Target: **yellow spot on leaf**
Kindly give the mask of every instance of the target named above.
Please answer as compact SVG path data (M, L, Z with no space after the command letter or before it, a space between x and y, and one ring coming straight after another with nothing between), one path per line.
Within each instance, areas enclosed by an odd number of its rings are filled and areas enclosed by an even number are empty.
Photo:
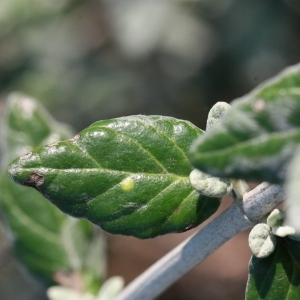
M132 190L133 190L135 184L133 180L130 178L129 178L125 179L125 180L121 182L121 187L123 191L128 192Z

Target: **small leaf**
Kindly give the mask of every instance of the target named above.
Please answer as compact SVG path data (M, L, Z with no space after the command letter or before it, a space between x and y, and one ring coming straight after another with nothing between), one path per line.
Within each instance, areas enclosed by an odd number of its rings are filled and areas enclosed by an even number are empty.
M253 256L249 265L249 272L250 272L247 285L246 296L247 300L267 299L274 300L295 300L300 298L300 243L292 240L289 238L277 238L277 245L275 251L269 256L265 258L257 258Z
M282 183L285 178L287 165L300 141L300 68L300 64L293 67L288 68L276 77L266 82L244 97L232 103L232 108L228 110L220 122L214 126L211 130L202 136L192 145L190 153L191 160L195 167L214 176L218 176L243 179L253 181L267 181L275 183Z
M110 278L104 282L98 294L97 295L95 300L110 300L114 299L115 296L120 293L120 292L123 288L125 283L123 278L119 276L110 277Z
M230 193L232 189L233 186L230 179L222 179L217 177L213 177L200 171L196 169L194 169L190 174L190 180L191 184L195 190L201 194L212 197L222 197Z
M271 229L267 224L261 223L256 225L255 225L252 229L249 235L249 246L252 252L256 257L261 258L269 256L275 250L276 242L276 237L271 233Z
M142 238L148 238L172 232L181 232L194 227L202 222L215 212L219 204L220 199L201 196L193 189L189 181L189 175L192 169L186 154L192 141L203 132L188 122L168 117L152 116L133 116L96 122L80 133L74 139L43 147L36 151L29 157L16 159L10 167L10 176L18 183L34 187L63 211L75 217L87 219L113 234L131 235Z
M285 216L283 211L279 209L276 208L271 212L267 218L267 223L270 227L277 226L281 226Z
M47 289L47 296L48 296L50 300L95 300L95 296L94 298L93 295L80 293L77 291L66 287L60 286L53 286Z
M272 227L272 232L273 234L278 236L280 237L284 237L288 235L291 236L295 235L295 233L296 233L294 228L290 226L276 226Z
M90 278L84 282L85 289L90 290L91 282L95 285L95 281L99 282L96 287L91 287L94 292L98 291L103 270L98 269L104 256L100 257L102 245L96 244L94 240L101 241L101 237L95 234L91 224L83 220L76 220L64 214L44 199L36 190L23 187L14 184L5 173L0 176L0 197L1 213L6 225L6 229L12 237L12 243L13 249L19 259L27 268L33 274L47 283L53 283L57 274L64 272L70 274L79 272L83 276ZM21 154L24 159L31 157L31 152L24 156L25 151L30 151L41 144L54 138L65 138L71 135L66 126L60 125L50 117L44 108L33 99L20 94L11 94L6 102L3 128L1 139L4 145L6 156L5 162L14 155ZM96 255L98 263L90 264L91 259L95 260ZM89 249L93 245L93 252Z

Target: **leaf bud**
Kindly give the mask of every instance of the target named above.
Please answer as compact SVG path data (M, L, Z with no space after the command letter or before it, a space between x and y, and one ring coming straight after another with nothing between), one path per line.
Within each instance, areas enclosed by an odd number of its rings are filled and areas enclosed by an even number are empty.
M230 193L232 189L232 184L230 179L223 178L213 177L205 173L204 173L197 169L194 169L190 174L190 180L191 184L196 191L201 194L212 197L221 197L226 195Z
M276 245L276 237L272 234L271 229L268 225L264 223L261 223L254 226L249 235L249 246L254 256L258 258L263 258L268 256L274 252Z
M267 224L271 227L278 226L282 225L282 223L284 219L284 212L282 210L278 209L274 209L270 214L267 219Z

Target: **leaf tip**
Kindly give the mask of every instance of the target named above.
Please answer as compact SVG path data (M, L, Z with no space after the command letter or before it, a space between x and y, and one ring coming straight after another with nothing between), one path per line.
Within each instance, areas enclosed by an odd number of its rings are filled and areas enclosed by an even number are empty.
M217 102L211 109L209 112L209 114L207 120L206 130L208 131L216 125L227 111L231 108L231 105L226 102Z
M28 169L24 168L23 166L26 160L30 158L33 154L30 152L14 160L9 166L7 170L8 174L9 177L16 183L21 185L28 186L36 188L44 183L44 176L38 173Z

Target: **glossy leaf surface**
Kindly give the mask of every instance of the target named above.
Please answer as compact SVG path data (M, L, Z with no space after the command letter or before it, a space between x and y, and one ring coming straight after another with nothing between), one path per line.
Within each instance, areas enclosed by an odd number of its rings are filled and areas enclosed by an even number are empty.
M291 158L296 147L300 142L300 65L288 68L276 77L261 85L249 94L242 98L232 102L232 108L228 111L219 123L207 133L199 138L192 146L190 155L192 163L201 170L215 176L246 179L252 181L267 181L277 183L283 182L285 178L287 165Z
M249 269L250 274L248 280L246 294L246 299L249 300L265 299L272 300L296 300L300 298L300 243L286 237L287 238L277 238L277 245L275 251L268 257L259 259L253 256L250 262Z
M213 214L219 205L219 199L201 196L190 186L189 175L192 169L186 154L192 141L203 132L188 122L167 117L153 116L132 116L96 122L70 140L46 146L32 153L13 162L10 168L10 176L18 183L34 187L63 211L75 217L85 218L98 225L108 232L115 234L131 235L141 238L148 238L172 232L181 232L196 226Z
M54 206L43 198L36 190L14 184L3 170L0 180L0 193L1 214L4 219L7 229L11 233L13 240L13 247L17 256L31 272L49 283L56 280L56 276L62 272L80 272L82 276L87 272L89 279L83 284L95 292L99 289L101 274L99 267L101 266L101 246L98 241L94 241L94 233L91 224L83 220L76 220L64 214ZM6 103L2 135L2 141L4 141L5 159L4 165L11 158L40 146L46 141L53 141L53 139L64 139L72 134L67 127L54 121L44 108L33 99L20 94L11 94ZM89 263L94 259L97 263ZM94 286L97 279L97 287ZM91 249L92 243L94 249Z

